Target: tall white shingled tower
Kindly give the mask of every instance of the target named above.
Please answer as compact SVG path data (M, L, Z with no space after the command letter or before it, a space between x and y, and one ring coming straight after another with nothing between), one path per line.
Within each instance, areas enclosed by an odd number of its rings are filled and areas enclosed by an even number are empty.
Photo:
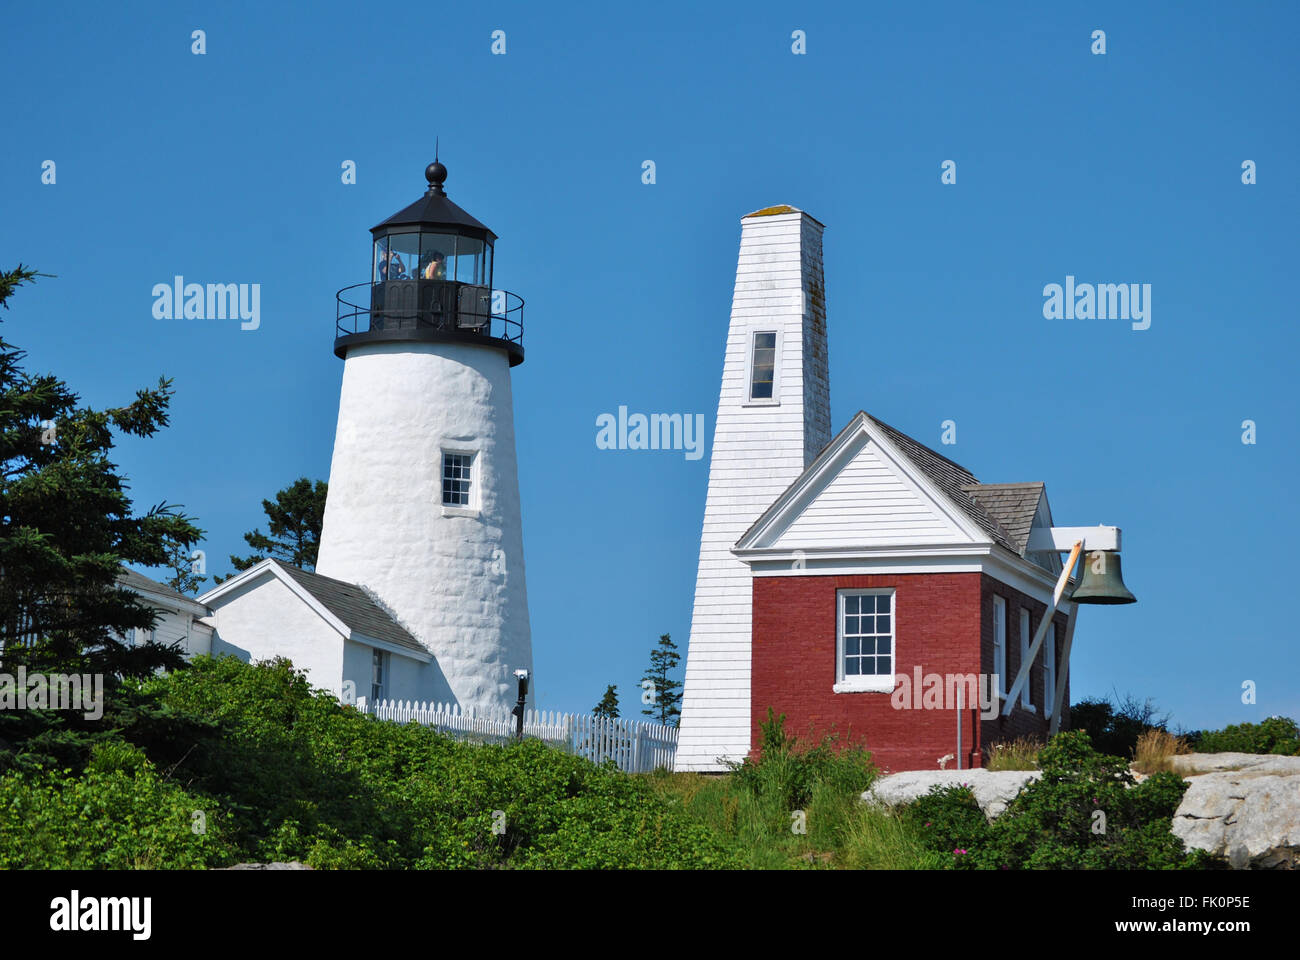
M691 631L686 666L675 770L725 770L720 758L739 760L750 748L751 570L731 553L733 545L831 440L821 222L790 206L776 206L744 217L710 466Z
M316 572L363 587L437 659L398 679L414 699L457 703L465 712L500 713L512 707L517 695L516 669L532 669L510 370L523 361L521 298L493 286L494 233L445 196L446 167L436 161L425 170L429 188L423 197L373 228L372 281L339 292L342 305L334 352L345 360L334 449Z

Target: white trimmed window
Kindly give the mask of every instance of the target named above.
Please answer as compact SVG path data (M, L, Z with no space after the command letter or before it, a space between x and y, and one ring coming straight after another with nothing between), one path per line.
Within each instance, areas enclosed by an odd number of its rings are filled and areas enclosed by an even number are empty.
M1020 669L1024 669L1029 660L1029 653L1031 636L1030 629L1030 612L1022 608L1020 612ZM1028 675L1021 689L1020 698L1020 705L1025 708L1032 709L1030 689L1031 684Z
M153 639L153 629L137 627L133 629L133 636L132 638L134 646L143 646L149 644Z
M876 590L838 590L837 670L834 692L892 692L894 686L895 644L894 590L890 589Z
M1043 660L1044 660L1044 715L1048 717L1052 716L1054 709L1054 703L1056 679L1055 647L1056 643L1056 630L1054 621L1049 624L1045 640Z
M372 659L371 702L377 703L385 698L385 693L387 669L387 653L377 648L373 650Z
M779 360L780 336L778 331L751 331L746 363L747 402L772 405L779 402Z
M1007 614L1005 598L995 595L993 599L993 664L992 668L997 677L997 688L998 696L1005 699L1007 686L1006 673Z
M473 482L473 455L468 453L444 451L442 470L442 502L444 506L463 507L470 508Z

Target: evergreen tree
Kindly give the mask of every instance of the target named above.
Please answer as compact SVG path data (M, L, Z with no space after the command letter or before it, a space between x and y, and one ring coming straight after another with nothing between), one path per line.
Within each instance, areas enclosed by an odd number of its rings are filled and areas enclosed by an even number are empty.
M231 554L230 561L236 570L243 571L270 557L306 570L313 570L316 563L327 493L327 483L323 481L312 482L304 476L276 494L274 501L262 500L262 506L269 520L269 537L257 529L243 535L255 553L242 559ZM227 578L213 578L218 583Z
M651 651L649 672L642 678L643 689L653 694L653 699L641 713L655 718L662 724L675 726L680 715L681 683L668 677L669 672L676 667L680 659L670 635L666 633L660 637L658 646ZM654 685L649 688L644 687L645 680Z
M110 683L122 676L147 677L158 668L175 668L185 663L179 652L152 641L141 645L127 643L135 628L153 628L157 615L117 581L124 564L152 567L167 564L168 542L188 548L203 535L190 519L165 503L136 515L125 481L109 458L117 433L149 438L167 425L173 382L163 377L156 388L138 390L133 403L100 411L79 405L80 397L55 375L29 373L21 367L26 354L0 338L0 636L6 673L23 664L29 671L102 673ZM40 275L21 266L0 274L0 305L7 309L14 290Z
M195 569L196 565L190 545L169 541L167 545L167 561L165 565L172 571L172 575L163 582L177 592L189 595L196 595L199 589L209 578Z
M620 714L618 696L616 690L616 685L608 685L604 695L600 702L593 710L593 716L613 719L619 718Z

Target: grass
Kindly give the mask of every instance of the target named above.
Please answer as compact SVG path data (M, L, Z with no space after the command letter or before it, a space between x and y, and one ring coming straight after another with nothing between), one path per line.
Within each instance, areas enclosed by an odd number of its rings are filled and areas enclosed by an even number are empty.
M1162 729L1150 728L1138 737L1134 755L1134 768L1146 775L1172 770L1172 756L1192 752L1185 738L1175 736Z
M989 747L986 768L991 771L1021 771L1038 769L1037 756L1043 745L1031 737L1022 737L1015 740L996 743Z
M659 771L646 775L657 794L721 836L735 857L748 869L919 869L934 865L920 838L893 811L861 802L860 790L849 792L830 784L816 783L802 813L802 825L791 816L795 813L777 796L756 794L733 774L719 775ZM797 825L806 828L806 833L794 832Z
M763 730L763 746L758 760L747 760L725 776L661 771L645 775L655 792L666 802L713 831L746 869L915 869L935 866L934 855L924 848L921 836L893 811L862 802L861 795L879 775L867 750L849 743L841 749L832 735L813 747L785 734L783 717L770 717Z

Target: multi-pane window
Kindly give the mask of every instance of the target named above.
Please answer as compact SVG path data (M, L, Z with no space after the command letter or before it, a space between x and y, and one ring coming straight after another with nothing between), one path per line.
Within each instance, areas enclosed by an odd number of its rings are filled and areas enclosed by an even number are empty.
M1020 669L1026 669L1024 665L1028 663L1030 643L1030 615L1028 611L1022 608L1020 612ZM1031 706L1030 682L1027 676L1025 682L1021 688L1020 705L1027 708Z
M856 677L893 676L893 593L846 593L842 595L842 610L840 622L841 666L840 672L843 679L850 682Z
M753 336L751 367L750 400L772 399L774 395L774 379L777 336L775 332L755 332Z
M373 703L377 703L384 698L385 662L385 652L374 648L372 658L371 698Z
M1051 622L1045 639L1044 656L1044 715L1049 717L1053 714L1056 682L1055 648L1056 640L1056 632L1055 623Z
M997 676L997 689L999 697L1006 697L1006 645L1007 637L1006 602L1003 597L994 595L993 600L993 622L994 644L993 671Z
M442 501L444 505L468 507L470 503L473 455L469 454L444 452L443 457Z

